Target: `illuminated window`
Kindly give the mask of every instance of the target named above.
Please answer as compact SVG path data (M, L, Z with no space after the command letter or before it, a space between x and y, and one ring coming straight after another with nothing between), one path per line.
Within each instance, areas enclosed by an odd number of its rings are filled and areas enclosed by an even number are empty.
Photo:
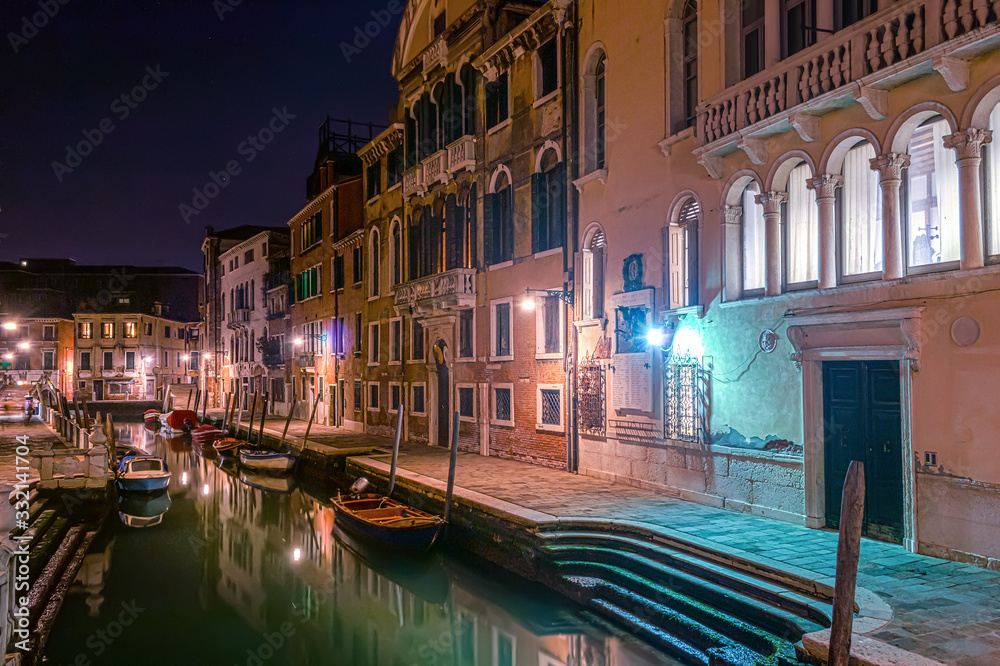
M124 338L136 338L138 334L137 322L132 321L124 323Z

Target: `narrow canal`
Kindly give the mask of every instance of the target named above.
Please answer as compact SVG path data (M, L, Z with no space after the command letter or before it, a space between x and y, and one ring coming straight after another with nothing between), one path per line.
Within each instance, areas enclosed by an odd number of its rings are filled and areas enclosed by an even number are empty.
M338 532L328 498L336 490L297 487L296 480L259 476L200 457L185 438L167 440L133 423L119 427L120 441L167 459L172 475L167 495L125 499L91 550L52 631L45 663L66 666L112 665L175 666L185 665L304 666L331 664L350 666L640 666L675 663L636 641L588 621L578 608L547 590L493 569L481 569L453 554L436 553L415 562L384 558Z

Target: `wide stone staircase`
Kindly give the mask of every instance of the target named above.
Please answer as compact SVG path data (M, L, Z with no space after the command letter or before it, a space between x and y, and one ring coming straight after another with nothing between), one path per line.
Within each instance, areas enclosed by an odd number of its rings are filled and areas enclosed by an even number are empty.
M538 551L548 561L549 583L588 607L596 617L634 633L681 663L708 666L790 665L802 663L795 647L804 634L831 626L832 588L748 560L635 526L582 520L540 526L537 531Z

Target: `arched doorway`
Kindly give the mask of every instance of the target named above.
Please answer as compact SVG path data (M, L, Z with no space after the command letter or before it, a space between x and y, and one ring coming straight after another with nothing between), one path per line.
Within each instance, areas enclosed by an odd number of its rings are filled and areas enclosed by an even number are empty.
M436 366L437 382L437 425L436 444L445 448L449 448L450 381L449 370L447 364L447 344L439 338L434 344L432 348L433 359Z

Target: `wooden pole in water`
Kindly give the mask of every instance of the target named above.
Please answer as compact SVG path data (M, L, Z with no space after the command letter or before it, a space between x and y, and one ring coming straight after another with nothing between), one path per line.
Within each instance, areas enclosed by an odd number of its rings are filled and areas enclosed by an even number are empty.
M207 410L209 401L210 393L207 387L204 392L204 397L202 413L202 417L201 421L204 423L207 419Z
M263 433L269 399L269 392L264 392L260 424L258 436L258 445L263 445Z
M293 382L292 389L291 401L290 401L285 423L279 443L278 447L278 451L280 451L284 445L288 429L294 413L294 407L296 398L295 389L295 385Z
M252 436L253 427L254 423L254 419L256 412L256 408L258 395L255 391L252 395L250 412L249 419L247 441L249 443Z
M245 400L245 396L241 396L238 400L239 409L237 413L234 408L235 419L234 422L234 437L238 438L241 420L242 420L243 406L243 401Z
M320 397L318 390L311 412L311 413L303 439L301 448L303 452L306 447L309 433L317 410Z
M830 666L849 666L857 575L865 498L864 462L852 461L846 475L842 498L833 605L833 612L828 662Z
M85 397L81 398L84 420L84 428L88 430L90 429L91 423L89 415L89 408Z
M74 399L73 406L76 422L78 426L82 427L83 421L79 400Z
M404 411L403 404L399 405L393 449L388 490L387 497L391 497L395 484L398 456L401 438Z
M230 402L230 409L228 414L226 418L227 423L231 428L231 422L234 417L237 403L239 398L238 394L239 390L238 385L234 388L234 391L230 392L231 397Z
M197 388L195 393L194 406L194 410L197 416L198 407L201 397L201 388Z
M460 414L457 410L454 414L454 423L450 456L448 480L444 515L444 519L447 524L450 520L450 516L453 502L454 485L457 462L458 442L459 434Z
M113 466L117 464L117 453L116 448L114 424L112 415L108 413L106 424L106 433L108 442L110 461Z
M195 395L193 391L189 390L188 392L187 401L185 405L185 410L190 410L191 402L192 397Z

